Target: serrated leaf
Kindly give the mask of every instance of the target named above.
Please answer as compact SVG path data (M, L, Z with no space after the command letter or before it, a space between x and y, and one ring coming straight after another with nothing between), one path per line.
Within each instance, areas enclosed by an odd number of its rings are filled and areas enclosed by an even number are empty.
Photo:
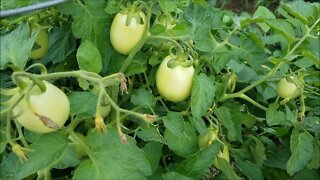
M235 172L233 168L228 161L227 162L224 158L220 157L217 157L217 161L219 165L220 169L227 178L227 179L232 180L239 180L241 179Z
M267 123L269 126L280 125L290 125L290 122L286 120L286 114L282 111L278 111L279 105L278 103L272 103L274 104L270 104L266 113L266 119Z
M256 10L254 14L253 13L253 17L262 17L268 19L274 19L276 18L272 12L270 10L263 6L259 6ZM264 23L258 23L258 25L265 33L269 31L270 27Z
M108 23L110 23L108 20L108 16L104 9L106 6L106 1L97 1L85 0L84 2L80 1L70 1L60 6L59 5L59 10L66 14L71 15L73 18L72 27L72 31L75 37L91 41L98 48L101 55L102 59L104 59L106 55L107 41L106 28Z
M255 141L255 144L250 146L250 149L256 164L259 166L262 166L263 162L266 160L266 156L264 144L261 141L261 140L254 136L250 135L250 138Z
M177 6L176 1L160 0L158 0L158 2L160 6L161 10L165 13L164 14L170 15L169 14L172 12L176 11Z
M214 82L208 77L204 74L200 74L200 75L195 77L194 82L192 89L191 100L191 111L194 118L199 119L206 113L208 109L212 104L214 99L215 93L215 89Z
M313 142L313 138L306 132L299 133L299 130L295 128L292 132L290 142L291 156L287 163L287 170L288 174L292 175L306 167L306 166L310 161L312 159L312 155L314 152Z
M205 9L205 8L194 3L194 4L190 5L184 12L184 16L187 21L191 23L192 27L191 32L195 46L195 48L201 51L206 52L210 52L212 51L214 46L214 42L211 37L211 29L216 26L214 25L220 24L221 19L223 14L219 11L215 11L214 9L209 8Z
M1 46L0 53L1 51L0 64L0 70L3 70L7 68L8 64L12 64L16 66L22 71L25 67L34 43L37 36L37 33L30 33L30 30L27 24L22 24L8 34L4 35L1 35L0 42Z
M77 51L77 61L81 70L89 71L91 72L98 73L101 71L102 67L102 61L101 56L98 50L93 43L87 40L86 40L84 41L83 41Z
M18 171L16 175L17 179L21 179L26 177L48 166L54 165L63 155L64 152L67 147L67 139L66 134L62 131L56 131L56 132L43 135L28 147L28 148L34 150L29 152L28 153L28 161L25 162L19 166Z
M119 11L121 3L120 3L116 0L108 0L107 3L107 5L104 10L110 15L117 13Z
M76 151L74 145L70 145L70 143L65 150L62 156L62 157L58 163L53 166L56 169L64 169L70 167L74 167L78 165L81 161L77 156Z
M179 113L168 113L168 115L167 116L163 118L164 125L166 129L165 128L164 136L168 145L169 148L178 155L184 157L185 157L192 154L196 152L198 148L198 140L195 128L188 122L185 122L182 117Z
M296 36L294 31L292 25L285 20L281 19L271 19L269 20L265 20L265 21L268 25L269 26L273 29L278 32L286 38L289 43L291 43L295 41L295 36Z
M75 171L73 179L147 179L144 177L151 175L151 169L150 164L146 157L144 152L136 146L135 141L130 137L126 136L127 142L126 144L123 144L120 139L117 130L114 128L109 128L107 133L101 134L96 131L92 132L87 136L86 141L91 150L90 160L82 161L78 168Z
M205 123L203 119L201 118L190 117L189 119L190 123L194 126L192 127L195 127L199 133L200 134L205 134L207 132L207 128Z
M314 12L314 8L311 3L307 2L299 1L293 1L295 2L287 3L281 3L281 7L285 10L290 14L292 15L303 22L305 24L309 23L308 22L308 17L312 16Z
M320 167L320 143L318 139L314 138L313 144L314 146L314 152L311 160L307 167L310 169L319 169Z
M231 61L233 60L232 57L233 56L232 51L228 50L226 46L224 46L214 49L213 54L213 56L211 64L216 72L218 73L219 72Z
M228 131L228 139L232 140L230 141L236 140L236 130L233 123L231 114L229 108L228 108L224 106L217 108L214 111L215 116L216 115L218 119L222 124Z
M220 143L219 143L215 141L214 143L208 146L204 149L200 151L196 154L187 158L173 166L173 170L186 176L191 177L195 179L199 179L205 174L209 171L209 167L212 166L214 159L217 155L220 148Z
M135 105L140 106L146 108L150 108L155 106L156 104L156 100L154 98L153 94L151 92L144 89L136 89L138 90L134 90L131 97L131 102Z
M156 142L150 142L146 144L142 149L145 153L148 160L151 166L152 174L156 171L159 166L159 164L162 152L162 148L160 143Z
M142 130L138 131L137 136L145 141L154 141L159 142L163 144L166 144L166 142L162 135L161 135L157 126L150 125L147 127L141 127L141 129Z
M70 112L72 115L76 115L82 118L89 118L94 117L96 109L97 97L97 96L92 93L88 92L77 92L75 91L71 93L68 96L70 103Z
M61 27L53 28L51 32L50 31L49 42L49 48L48 55L44 57L44 61L50 62L51 61L54 63L58 63L64 61L68 55L76 49L76 40L72 33L70 24L67 24Z
M259 166L248 160L246 160L242 161L240 158L236 158L236 162L239 167L240 170L247 178L257 180L263 180L263 174L261 168Z

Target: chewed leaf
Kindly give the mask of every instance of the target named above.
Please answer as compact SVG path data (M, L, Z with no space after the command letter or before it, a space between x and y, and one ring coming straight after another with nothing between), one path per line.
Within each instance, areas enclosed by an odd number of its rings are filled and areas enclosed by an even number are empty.
M59 125L48 117L41 115L40 115L36 113L34 114L37 116L38 116L42 123L46 126L53 129L60 129Z

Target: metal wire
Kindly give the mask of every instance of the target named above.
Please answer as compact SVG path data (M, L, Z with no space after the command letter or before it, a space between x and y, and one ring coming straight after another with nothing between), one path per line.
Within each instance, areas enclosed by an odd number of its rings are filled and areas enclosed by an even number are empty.
M34 4L32 5L19 8L6 10L0 11L0 18L16 15L33 11L37 10L42 9L53 6L70 1L68 0L50 0L42 3Z

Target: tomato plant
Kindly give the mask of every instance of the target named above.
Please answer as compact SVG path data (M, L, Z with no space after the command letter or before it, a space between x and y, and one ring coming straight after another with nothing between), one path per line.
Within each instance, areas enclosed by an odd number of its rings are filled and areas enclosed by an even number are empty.
M181 1L165 0L160 1L148 0L88 0L34 1L9 0L1 2L0 15L0 96L0 179L208 179L318 179L320 164L320 84L319 3L313 0L285 1L270 1L264 0L243 2L236 0L185 0ZM46 51L37 57L29 56L45 47Z

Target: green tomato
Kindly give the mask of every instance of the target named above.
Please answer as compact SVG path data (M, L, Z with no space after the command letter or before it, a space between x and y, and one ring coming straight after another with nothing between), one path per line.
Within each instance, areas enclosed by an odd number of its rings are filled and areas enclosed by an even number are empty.
M110 33L110 37L111 43L115 50L122 54L127 55L132 51L132 50L139 42L141 40L146 29L146 16L143 12L139 12L139 13L142 18L143 22L140 25L134 17L131 20L129 25L127 27L126 23L128 16L127 14L123 14L119 12L116 16L115 16L111 25Z
M188 67L176 66L172 68L167 67L168 61L173 58L169 54L168 56L164 58L157 71L156 76L156 85L159 92L161 96L162 96L166 99L173 102L177 102L185 100L186 98L190 96L193 83L193 76L195 71L193 67L193 66Z
M288 79L284 78L280 80L278 84L277 91L279 96L285 99L292 99L300 95L300 91L298 87L292 82L287 81L287 80ZM293 76L289 77L293 80L294 80L294 78Z
M229 152L228 150L228 146L224 145L223 147L223 151L219 151L218 156L219 157L224 159L228 162L230 162ZM214 166L218 169L220 169L218 162L218 160L216 157L213 163Z
M30 55L28 56L32 59L40 59L44 57L48 52L48 34L46 30L44 29L40 29L38 33L37 37L35 41L40 47L37 49L32 51Z
M207 147L207 145L209 145L213 143L218 137L218 130L214 128L209 128L207 133L203 135L199 135L198 138L198 144L200 149L203 149Z
M66 95L58 88L52 84L46 81L43 81L46 87L46 91L42 93L38 86L34 86L31 91L29 96L25 96L17 105L13 110L14 115L19 123L27 129L34 132L39 133L46 133L54 131L62 127L68 118L69 114L70 106L69 101ZM29 104L27 103L29 99Z

